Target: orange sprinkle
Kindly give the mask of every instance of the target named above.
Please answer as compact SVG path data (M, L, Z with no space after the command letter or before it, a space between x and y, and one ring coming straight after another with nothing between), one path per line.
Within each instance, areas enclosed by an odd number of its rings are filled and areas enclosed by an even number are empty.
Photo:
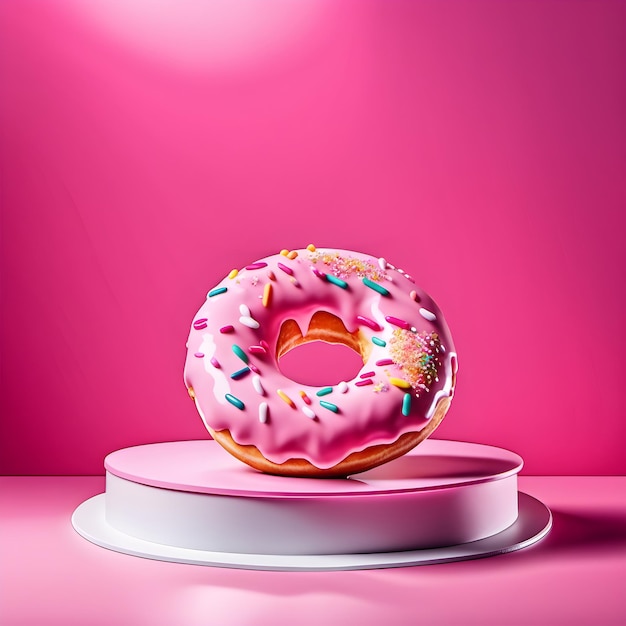
M295 404L288 395L283 392L282 390L278 389L277 392L280 398L293 408L297 408Z
M304 390L300 390L300 392L299 393L305 403L309 405L311 404L311 401Z
M272 287L271 283L266 283L264 287L262 302L263 306L267 308L270 305L272 296Z
M193 400L195 400L195 393L193 389L193 387L189 387L188 390L189 397Z
M311 243L307 245L307 250L311 252L315 252L316 250L316 249L315 245Z
M288 259L294 260L298 255L297 250L296 252L295 250L290 252L286 255Z
M229 280L230 279L234 279L238 274L238 269L232 269L228 275Z

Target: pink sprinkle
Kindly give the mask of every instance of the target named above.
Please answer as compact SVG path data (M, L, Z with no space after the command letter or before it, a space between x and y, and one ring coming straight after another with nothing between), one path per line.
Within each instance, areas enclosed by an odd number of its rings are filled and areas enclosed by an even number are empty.
M221 367L219 362L218 361L215 357L212 357L210 360L211 364L215 367L219 369Z
M268 270L267 272L267 276L268 276L270 280L275 281L276 279L274 272L272 270Z
M257 374L260 374L260 371L253 363L249 362L248 365L249 369L253 372Z
M374 376L375 374L374 370L369 372L367 372L360 375L360 378L369 378Z
M395 317L391 316L386 316L385 318L387 322L394 325L406 330L410 330L411 328L410 324L409 324L405 321Z
M315 267L312 267L311 269L315 276L316 276L321 279L325 279L325 274L319 270Z
M194 329L199 330L203 329L207 327L207 318L200 318L202 319L195 320L193 324Z
M391 365L394 363L392 359L381 359L377 361L376 360L376 365L379 366Z
M255 354L264 355L268 354L266 350L263 346L259 345L254 345L249 347L249 352Z
M278 261L277 265L279 269L280 269L289 275L293 275L293 270L289 267L279 262Z
M265 348L269 353L269 345L266 340L261 339L259 343L260 343L261 347Z
M355 319L375 331L380 331L384 329L379 325L376 321L366 317L359 315Z
M267 263L263 262L259 262L248 265L244 268L247 270L253 270L260 269L267 266Z
M197 352L193 355L198 358L202 358L204 357L204 353L200 352Z
M225 333L230 333L234 331L234 327L231 325L227 325L220 328L220 333L227 334Z
M411 299L417 302L420 302L420 299L416 291L414 290L409 293Z
M361 380L356 382L355 385L361 387L361 386L365 386L373 384L373 380L371 378L367 378L363 380Z

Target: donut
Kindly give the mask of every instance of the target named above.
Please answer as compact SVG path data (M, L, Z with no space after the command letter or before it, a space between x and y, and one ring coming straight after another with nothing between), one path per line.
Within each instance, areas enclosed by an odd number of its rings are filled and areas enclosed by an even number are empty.
M206 299L191 324L183 380L210 435L230 453L258 471L285 476L340 477L362 472L401 456L428 437L441 422L450 405L456 382L457 358L451 334L439 306L402 270L383 259L354 251L315 247L311 243L306 249L286 250L233 270L207 293ZM300 384L284 376L278 366L279 359L290 350L311 340L346 345L361 355L363 366L354 379L323 387Z

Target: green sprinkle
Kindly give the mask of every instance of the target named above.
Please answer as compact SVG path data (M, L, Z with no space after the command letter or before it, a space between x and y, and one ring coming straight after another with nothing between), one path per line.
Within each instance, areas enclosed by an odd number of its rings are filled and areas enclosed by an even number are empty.
M330 274L326 274L325 277L327 281L340 287L343 289L347 289L349 284L345 281L337 277Z
M247 364L248 362L249 364L249 358L245 352L242 348L235 344L232 347L232 351L243 361Z
M316 392L316 395L321 397L329 394L333 392L333 387L330 386L328 387L323 388Z
M232 395L227 393L225 396L226 400L234 406L241 410L244 410L245 406L245 404L241 400L236 397Z
M405 393L404 396L402 406L402 414L405 416L409 416L411 407L411 394L409 393Z
M385 347L387 342L377 337L372 337L372 342L376 345L380 346L381 347Z
M208 297L212 297L226 292L228 288L224 287L220 287L212 290L208 293Z
M247 374L250 370L251 369L247 366L231 374L230 377L233 379L237 379Z
M385 288L366 277L365 276L362 280L365 285L370 288L384 296L389 296L390 292Z
M338 413L339 409L336 405L329 402L324 401L320 401L320 405L324 408L325 408L335 413Z

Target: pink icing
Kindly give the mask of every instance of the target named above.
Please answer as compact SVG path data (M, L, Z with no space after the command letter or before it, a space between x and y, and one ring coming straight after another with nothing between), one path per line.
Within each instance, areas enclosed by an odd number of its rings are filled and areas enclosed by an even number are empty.
M298 251L295 260L279 254L249 264L234 277L224 279L208 293L224 288L228 290L208 297L191 323L184 377L187 388L193 388L196 405L205 425L216 431L228 429L236 443L255 445L268 460L280 464L291 458L304 458L322 470L333 466L350 454L372 445L391 443L404 433L420 431L429 421L440 398L453 395L453 383L457 362L452 338L442 313L431 297L413 283L412 279L381 259L352 251L321 249ZM370 357L343 393L335 386L331 392L317 397L320 388L300 384L286 378L279 370L275 356L278 336L283 321L293 319L305 336L312 316L320 309L338 316L351 333L358 329L370 342L373 336L387 345L372 344ZM271 281L273 291L267 307L263 305L264 286ZM406 392L411 395L408 413L402 411ZM363 282L364 275L369 282L384 288L385 295ZM397 386L397 379L411 384L407 389ZM230 334L219 331L228 325L235 328ZM252 371L240 373L246 366Z

